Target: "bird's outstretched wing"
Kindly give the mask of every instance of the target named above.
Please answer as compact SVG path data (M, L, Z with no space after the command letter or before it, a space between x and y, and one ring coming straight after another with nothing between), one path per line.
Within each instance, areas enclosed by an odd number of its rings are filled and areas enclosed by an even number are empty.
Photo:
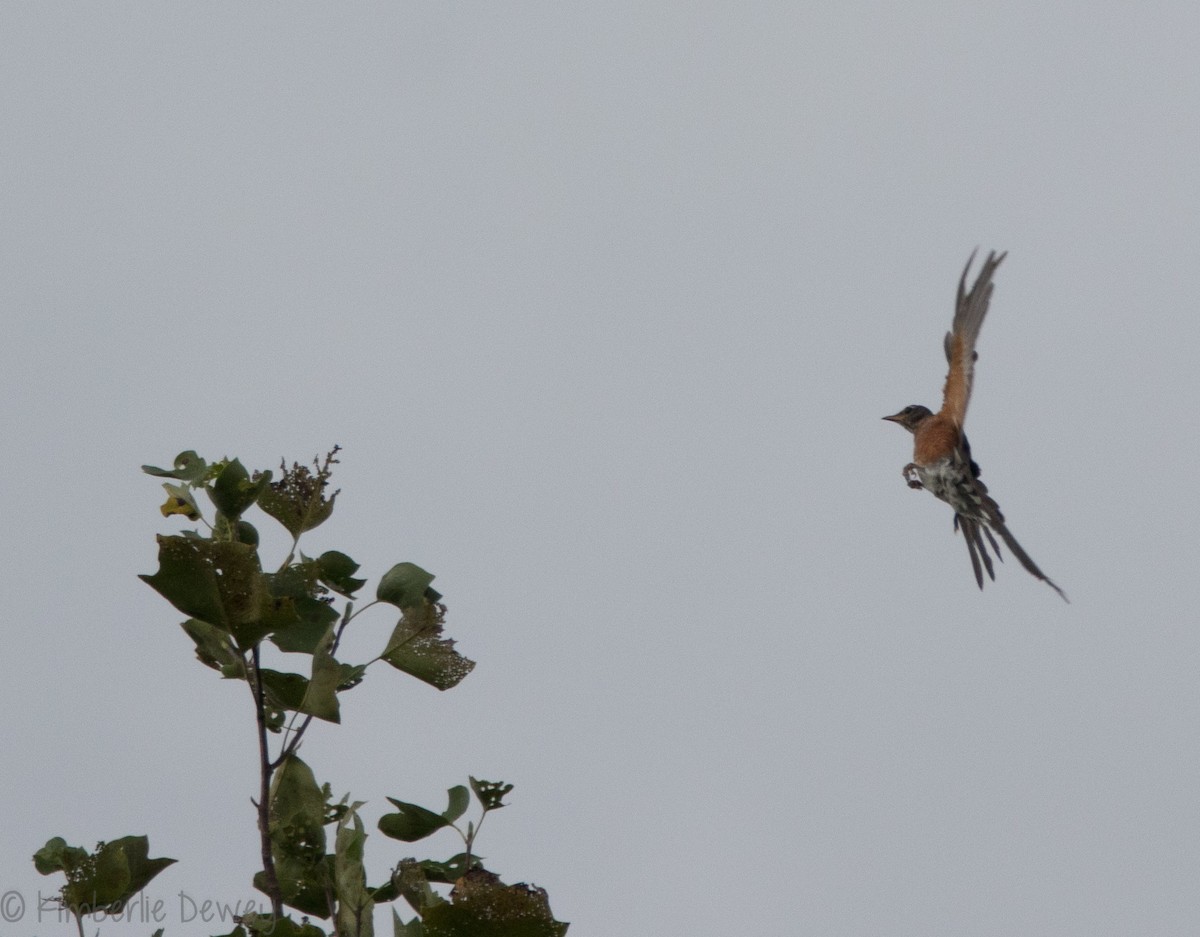
M970 291L966 292L966 277L975 256L973 251L960 278L956 300L956 308L951 331L945 335L944 346L949 368L944 388L943 405L938 415L948 420L960 430L963 426L972 388L974 365L976 358L975 345L988 308L994 285L991 279L996 269L1006 256L1006 251L998 254L990 251Z

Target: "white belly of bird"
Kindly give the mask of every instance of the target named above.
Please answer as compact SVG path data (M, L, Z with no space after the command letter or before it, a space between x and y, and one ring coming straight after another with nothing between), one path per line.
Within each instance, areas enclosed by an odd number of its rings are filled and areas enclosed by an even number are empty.
M958 513L977 518L983 519L979 501L969 480L969 471L960 463L948 457L925 466L917 465L917 474L923 486L936 497L951 505Z

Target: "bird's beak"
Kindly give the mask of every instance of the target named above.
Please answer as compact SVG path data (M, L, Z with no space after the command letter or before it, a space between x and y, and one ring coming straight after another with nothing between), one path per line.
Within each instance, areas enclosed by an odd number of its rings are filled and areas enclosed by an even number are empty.
M887 416L881 418L886 421L890 421L900 423L902 422L902 412L893 415Z

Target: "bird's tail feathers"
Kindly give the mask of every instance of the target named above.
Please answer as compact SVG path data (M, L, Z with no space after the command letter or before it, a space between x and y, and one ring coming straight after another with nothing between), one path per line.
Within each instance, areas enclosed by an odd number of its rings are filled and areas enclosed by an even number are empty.
M1047 576L1041 570L1015 539L1002 520L989 525L1001 538L1014 556L1029 573L1037 579L1043 581L1058 593L1063 600L1069 602L1067 594Z
M967 516L955 514L955 527L961 527L967 547L975 577L979 588L983 589L983 573L985 569L990 579L995 580L995 575L990 556L980 534L981 529L987 534L987 538L995 550L995 543L985 526ZM995 554L999 559L999 550Z

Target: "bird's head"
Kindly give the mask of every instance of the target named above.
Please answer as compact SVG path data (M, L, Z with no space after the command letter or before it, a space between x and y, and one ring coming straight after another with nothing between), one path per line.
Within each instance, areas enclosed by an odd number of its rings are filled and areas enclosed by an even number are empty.
M934 414L927 407L920 405L909 405L896 414L883 417L884 420L895 422L914 434L919 425Z

